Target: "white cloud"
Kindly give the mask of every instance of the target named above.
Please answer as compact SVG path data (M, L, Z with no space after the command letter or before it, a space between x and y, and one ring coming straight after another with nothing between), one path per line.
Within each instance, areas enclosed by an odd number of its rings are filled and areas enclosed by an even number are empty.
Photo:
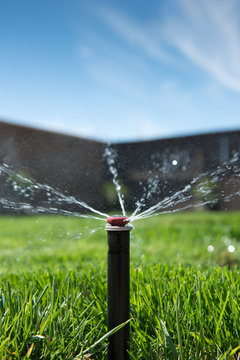
M142 24L137 23L133 18L131 18L125 14L116 11L101 7L97 7L97 12L109 27L130 43L132 45L134 45L145 51L147 54L155 59L162 61L163 60L170 60L170 58L162 46L161 40L159 36L155 37L155 29L148 26L147 27Z
M121 12L104 8L98 9L98 14L110 28L130 44L138 48L151 58L173 64L182 61L176 59L171 51L172 46L180 52L192 62L225 87L236 92L240 92L240 3L236 0L203 0L199 1L187 0L173 0L174 7L168 7L169 3L165 1L164 6L166 15L165 19L156 14L151 23L138 23L135 18L131 18Z
M239 2L232 0L203 0L200 2L189 0L178 0L180 16L176 18L170 16L165 27L165 31L168 41L172 42L185 56L195 64L204 70L216 80L227 88L240 93L240 38L239 15L240 13Z

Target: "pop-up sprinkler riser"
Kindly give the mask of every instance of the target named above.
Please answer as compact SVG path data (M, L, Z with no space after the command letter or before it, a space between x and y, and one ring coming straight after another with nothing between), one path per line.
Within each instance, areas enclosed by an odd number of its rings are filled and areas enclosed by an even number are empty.
M129 266L130 262L129 245L130 231L132 230L132 226L128 224L130 219L125 216L114 216L107 219L108 223L105 228L108 233L108 331L110 331L119 325L124 323L129 320ZM109 337L108 352L108 360L129 360L129 323L125 325L115 333Z

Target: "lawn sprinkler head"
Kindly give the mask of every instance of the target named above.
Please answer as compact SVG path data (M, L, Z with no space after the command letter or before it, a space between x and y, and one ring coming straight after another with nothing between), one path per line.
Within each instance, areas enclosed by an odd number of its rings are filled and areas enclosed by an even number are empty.
M115 216L111 216L107 218L107 221L110 225L115 226L122 227L126 225L128 222L129 224L130 219L126 216L113 215Z
M107 223L105 229L108 234L108 331L111 331L118 326L125 323L123 327L109 337L108 350L108 360L129 360L129 344L130 328L129 323L126 323L130 318L130 297L129 293L130 289L130 280L129 276L130 258L129 250L130 240L130 232L133 227L129 224L130 218L126 216L115 215L107 218Z

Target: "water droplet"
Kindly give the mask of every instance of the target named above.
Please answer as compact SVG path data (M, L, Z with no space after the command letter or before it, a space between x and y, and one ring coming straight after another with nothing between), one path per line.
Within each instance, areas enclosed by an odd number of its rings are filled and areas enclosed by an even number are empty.
M214 250L214 246L213 245L209 245L207 249L209 253L210 252L213 252Z
M229 245L228 248L228 252L232 253L235 252L235 247L233 245Z

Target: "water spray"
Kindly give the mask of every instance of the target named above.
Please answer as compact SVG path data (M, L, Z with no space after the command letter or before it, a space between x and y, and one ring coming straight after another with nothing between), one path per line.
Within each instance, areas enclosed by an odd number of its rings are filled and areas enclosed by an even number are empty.
M129 250L129 240L132 227L129 223L130 219L125 216L112 216L107 219L108 224L106 225L105 229L108 233L108 331L110 331L116 327L128 321L130 316L129 311L129 265L130 261ZM115 333L109 337L108 352L108 360L129 360L129 338L130 330L129 323L127 323Z

